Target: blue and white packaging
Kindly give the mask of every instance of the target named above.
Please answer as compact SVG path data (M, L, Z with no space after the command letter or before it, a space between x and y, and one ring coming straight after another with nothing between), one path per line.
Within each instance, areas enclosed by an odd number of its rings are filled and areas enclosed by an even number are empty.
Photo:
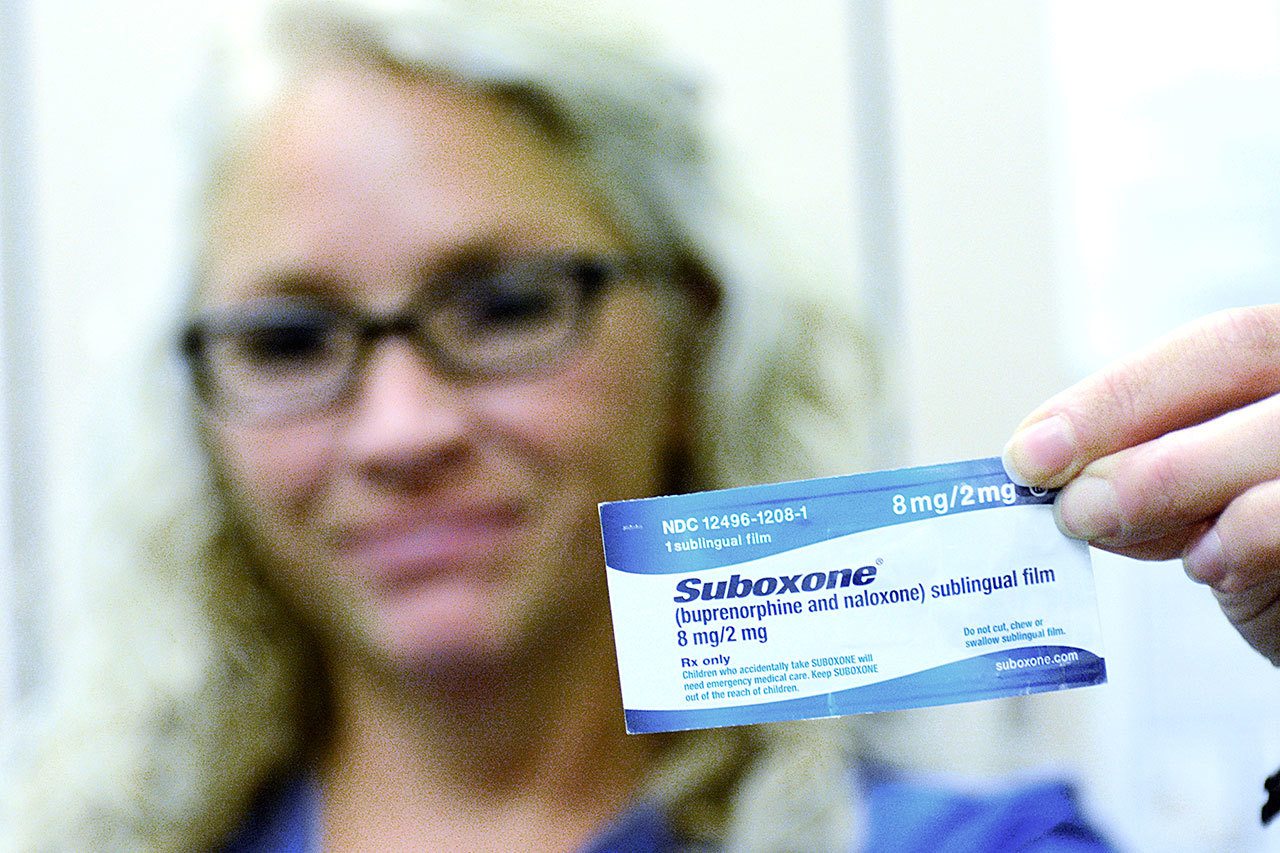
M923 467L600 504L601 524L627 731L643 733L842 715L962 702L1100 684L1106 681L1088 547L1059 533L1052 516L1053 493L1017 486L1007 478L998 458Z

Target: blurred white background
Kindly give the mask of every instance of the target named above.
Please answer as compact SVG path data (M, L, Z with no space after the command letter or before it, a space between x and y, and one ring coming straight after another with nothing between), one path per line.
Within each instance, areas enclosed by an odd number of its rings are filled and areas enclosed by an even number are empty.
M1186 319L1226 306L1278 300L1280 276L1280 1L1214 3L841 0L746 4L733 0L555 1L587 25L624 27L643 17L696 69L744 194L761 202L796 253L817 258L814 286L831 288L868 313L884 351L891 394L875 467L995 454L1020 417L1052 392ZM253 11L251 0L227 4L0 0L0 275L0 394L0 726L74 648L75 570L86 552L86 516L124 436L110 430L111 377L137 355L137 340L161 335L181 287L204 49L214 18ZM1140 564L1094 555L1111 684L1068 694L920 712L914 759L944 772L992 774L1046 762L1081 781L1091 811L1125 849L1144 851L1280 851L1280 827L1257 828L1262 779L1280 765L1280 673L1243 647L1204 590L1187 582L1176 564Z

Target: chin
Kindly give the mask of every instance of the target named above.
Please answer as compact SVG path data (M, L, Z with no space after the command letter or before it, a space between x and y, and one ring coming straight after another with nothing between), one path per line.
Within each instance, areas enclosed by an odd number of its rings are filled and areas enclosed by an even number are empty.
M452 679L478 679L488 672L507 671L511 663L523 657L528 644L520 641L520 632L505 624L491 608L473 600L454 598L444 600L434 597L427 601L398 602L394 609L384 610L378 619L372 652L393 673L407 678Z
M488 675L505 682L542 672L550 660L579 648L588 634L595 635L600 614L607 614L607 605L592 598L557 595L540 595L538 590L484 582L461 582L430 585L370 604L375 610L369 633L369 652L393 675L434 680L473 680L478 688ZM599 640L611 646L607 630Z

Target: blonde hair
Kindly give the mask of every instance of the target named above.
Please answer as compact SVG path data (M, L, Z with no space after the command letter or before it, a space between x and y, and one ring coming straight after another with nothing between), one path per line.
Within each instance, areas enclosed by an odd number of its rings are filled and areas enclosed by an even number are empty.
M111 532L100 551L102 596L92 614L93 638L10 746L8 790L0 789L0 847L4 849L187 849L214 845L232 828L256 790L302 754L318 720L308 633L255 574L228 522L189 423L172 413L187 393L166 344L151 366L162 379L144 385L133 453L104 517ZM719 302L695 379L691 482L707 488L847 471L864 455L866 412L874 406L873 361L858 328L836 305L815 301L809 288L789 286L782 271L795 259L777 256L715 176L693 85L656 59L654 46L621 38L593 39L501 15L489 5L462 15L438 4L394 11L328 5L288 6L282 16L286 53L297 63L337 51L416 74L445 74L510 99L567 141L619 225L639 249L711 284ZM675 746L646 783L649 794L669 804L685 828L738 839L754 831L725 802L730 788L761 798L777 795L779 778L809 784L809 817L829 812L811 837L847 829L849 796L840 784L845 750L815 728L791 727L764 739L757 728L692 735ZM273 88L267 84L255 99L234 91L229 101L252 106L220 126L216 151L225 151ZM755 783L742 782L742 762L757 756Z

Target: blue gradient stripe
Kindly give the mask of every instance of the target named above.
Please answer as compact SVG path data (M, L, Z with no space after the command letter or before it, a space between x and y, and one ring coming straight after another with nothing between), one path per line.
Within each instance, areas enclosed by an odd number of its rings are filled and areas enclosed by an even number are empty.
M599 506L606 564L617 571L642 574L668 574L703 570L744 562L856 532L937 517L936 513L897 515L893 510L893 496L951 495L960 483L977 488L1010 484L998 457L928 466L744 487L715 491L605 503ZM672 534L663 532L663 521L741 513L754 514L765 509L799 508L804 506L807 519L766 525L753 523L750 527L710 531L701 528L696 534ZM721 537L752 532L769 533L770 543L742 544L719 551L712 549L668 552L665 542L694 536ZM1017 486L1013 505L1053 503L1055 492L1033 494L1029 488ZM1009 507L1002 502L948 507L946 515Z
M903 709L982 700L1101 684L1106 682L1105 660L1083 649L1064 646L1037 646L994 652L880 682L826 694L724 708L680 710L625 710L627 732L636 734L761 723ZM1070 664L997 671L996 661L1062 654L1075 652L1079 659Z

